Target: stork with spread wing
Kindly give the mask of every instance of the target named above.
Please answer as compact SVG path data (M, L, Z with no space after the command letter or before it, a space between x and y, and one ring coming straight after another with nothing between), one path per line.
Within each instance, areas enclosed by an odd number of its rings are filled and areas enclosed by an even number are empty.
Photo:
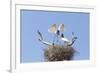
M74 36L74 32L72 32L72 40L68 40L64 35L63 33L64 29L64 24L60 24L57 29L57 25L55 24L53 24L53 26L52 24L48 30L50 32L54 34L54 38L52 43L50 42L45 41L43 37L41 32L38 30L37 32L39 36L39 41L43 42L42 43L50 46L51 45L55 45L54 41L55 43L55 38L56 36L58 41L58 39L64 42L64 45L68 46L72 46L77 38L77 37Z
M55 38L57 38L57 43L58 41L59 36L60 37L61 32L65 31L64 30L64 24L60 24L57 28L57 26L58 25L54 24L53 25L52 24L48 30L49 32L54 34L53 43L55 42Z

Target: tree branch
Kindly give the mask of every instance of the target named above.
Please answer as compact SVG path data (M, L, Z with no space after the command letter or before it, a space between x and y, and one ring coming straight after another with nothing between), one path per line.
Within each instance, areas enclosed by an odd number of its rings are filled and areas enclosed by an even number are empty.
M72 46L76 40L77 38L78 37L74 37L73 36L72 41L69 45L68 43L68 46Z
M46 45L51 46L52 44L52 43L44 41L45 40L41 40L39 39L40 42Z

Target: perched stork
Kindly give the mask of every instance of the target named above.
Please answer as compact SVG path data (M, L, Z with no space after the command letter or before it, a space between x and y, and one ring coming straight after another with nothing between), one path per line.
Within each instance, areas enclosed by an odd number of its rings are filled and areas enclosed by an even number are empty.
M60 37L60 32L64 31L64 24L60 24L58 27L58 29L56 25L57 24L55 24L51 25L51 27L47 30L50 32L54 34L53 44L55 40L55 37L57 37L57 42L58 40L59 35Z

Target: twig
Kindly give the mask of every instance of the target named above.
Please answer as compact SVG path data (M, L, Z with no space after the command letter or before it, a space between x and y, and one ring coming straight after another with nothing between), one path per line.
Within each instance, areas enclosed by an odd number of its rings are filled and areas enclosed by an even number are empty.
M45 40L40 40L39 38L39 41L46 45L51 46L52 44L52 43L44 41Z
M68 46L72 46L76 40L77 38L78 37L74 37L73 36L72 41L69 45L68 43Z
M42 33L38 30L37 32L39 36L40 36L39 41L46 45L51 46L53 44L49 42L48 42L43 39Z

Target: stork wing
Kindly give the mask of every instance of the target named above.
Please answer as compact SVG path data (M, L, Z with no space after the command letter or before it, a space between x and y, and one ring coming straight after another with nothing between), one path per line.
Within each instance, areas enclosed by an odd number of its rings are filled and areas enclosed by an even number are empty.
M39 41L40 41L44 44L50 46L52 45L52 43L44 41L44 40L39 39Z
M56 33L57 31L57 29L56 24L55 24L51 25L51 26L48 30L49 32Z
M64 31L64 24L60 24L58 28L59 31Z

